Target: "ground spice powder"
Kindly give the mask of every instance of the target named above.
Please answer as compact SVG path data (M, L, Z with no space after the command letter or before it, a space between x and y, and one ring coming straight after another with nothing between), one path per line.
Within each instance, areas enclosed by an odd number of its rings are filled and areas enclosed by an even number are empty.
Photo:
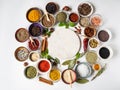
M42 16L42 13L38 10L40 9L30 9L27 14L27 17L29 21L34 22L38 22Z

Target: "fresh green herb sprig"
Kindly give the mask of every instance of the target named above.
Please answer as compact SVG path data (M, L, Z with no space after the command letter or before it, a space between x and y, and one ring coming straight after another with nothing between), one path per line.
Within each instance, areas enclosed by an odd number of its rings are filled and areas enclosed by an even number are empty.
M57 58L53 58L53 57L49 55L49 52L47 48L45 51L42 51L40 56L42 57L40 58L47 58L48 60L52 60L50 61L57 63L55 64L60 64L60 60Z
M67 60L61 64L64 65L68 65L68 67L69 69L73 69L77 62L77 60L83 56L84 56L85 53L80 53L78 52L75 56L75 58L71 60Z
M46 36L50 37L53 32L54 31L47 29L49 28L44 28L43 33L44 36Z
M65 26L67 28L69 28L69 26L73 27L76 26L76 23L72 22L68 21L70 22L60 22L59 25L60 27Z

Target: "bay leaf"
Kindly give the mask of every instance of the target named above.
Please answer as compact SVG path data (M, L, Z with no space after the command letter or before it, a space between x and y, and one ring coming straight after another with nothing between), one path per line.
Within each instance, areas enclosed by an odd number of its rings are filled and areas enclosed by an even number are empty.
M69 69L73 69L75 65L77 60L71 60L68 66Z
M55 63L60 64L60 60L57 58L54 59Z
M75 55L75 59L78 59L85 55L84 51L83 53L79 53L79 52Z
M61 64L63 65L69 65L69 63L73 60L66 60L66 61Z
M75 56L76 58L74 59L79 59L80 57L80 53L78 52Z
M80 84L84 84L90 81L87 79L77 79L76 82Z

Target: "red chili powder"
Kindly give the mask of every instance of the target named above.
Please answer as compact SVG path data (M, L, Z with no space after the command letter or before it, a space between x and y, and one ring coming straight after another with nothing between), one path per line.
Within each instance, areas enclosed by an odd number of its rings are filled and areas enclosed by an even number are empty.
M37 39L33 39L34 41L34 43L30 41L28 43L29 48L32 50L37 50L39 47L39 41Z
M70 21L75 22L77 22L79 17L78 16L76 13L71 13L69 17Z
M43 60L39 63L38 67L40 71L45 72L49 70L50 66L49 62L45 60Z

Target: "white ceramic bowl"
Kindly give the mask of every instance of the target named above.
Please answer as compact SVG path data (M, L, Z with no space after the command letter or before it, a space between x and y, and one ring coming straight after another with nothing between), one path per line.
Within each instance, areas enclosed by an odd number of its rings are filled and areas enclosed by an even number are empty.
M101 26L103 24L103 20L101 15L97 14L93 14L90 18L90 24L97 27ZM95 17L99 17L97 18L101 19L101 21L99 25L94 25L91 20L93 20L91 19Z
M111 40L112 36L112 34L110 30L108 29L100 29L97 34L97 38L103 43L109 42ZM108 40L104 41L101 41L98 35L99 35L100 31L102 31L102 30L108 33L109 37Z
M42 74L46 74L51 70L52 66L50 61L46 59L41 59L38 63L37 65L39 73ZM44 61L48 62L49 66L49 69L46 71L41 71L39 68L39 64L43 61ZM46 67L45 64L44 67Z
M108 61L112 58L113 54L113 51L111 47L109 46L102 46L98 49L97 54L101 62L102 61L104 63L110 62ZM110 55L109 55L107 59L106 57L106 59L101 57L99 53L100 49L104 47L107 48L109 51Z
M92 15L94 11L94 9L93 5L89 2L83 2L79 4L78 9L80 5L84 4L84 3L89 5L91 8L91 12L87 15L83 15L80 13L79 12L80 16L84 17L88 17Z

